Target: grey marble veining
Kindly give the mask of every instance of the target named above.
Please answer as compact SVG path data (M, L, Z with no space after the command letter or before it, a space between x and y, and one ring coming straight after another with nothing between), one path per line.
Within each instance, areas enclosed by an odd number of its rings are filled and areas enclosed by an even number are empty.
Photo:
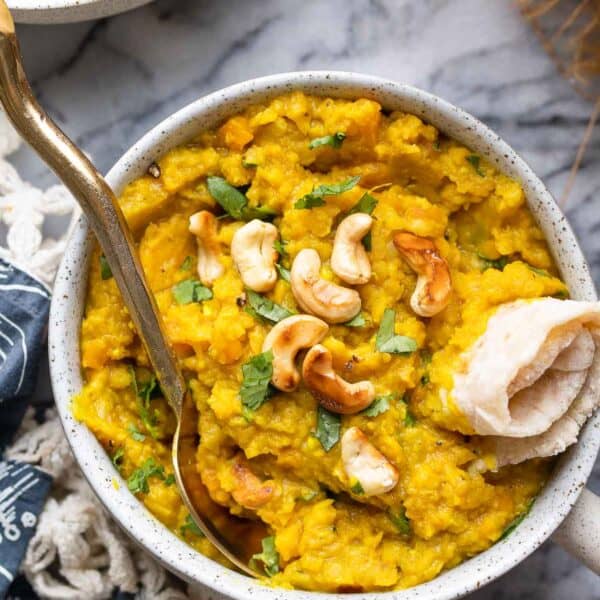
M510 0L160 0L139 10L104 21L53 27L18 27L26 65L40 100L61 125L92 157L101 170L107 170L135 140L160 120L201 95L240 80L281 71L312 69L354 70L384 76L428 89L473 113L501 134L534 168L557 198L561 197L571 165L592 109L562 80ZM594 600L600 599L600 580L550 542L518 567L471 597L475 599ZM600 158L600 131L597 127L565 209L591 262L596 282L600 282ZM42 186L54 178L26 148L16 155L16 163L24 175ZM598 464L590 487L600 493L600 470Z

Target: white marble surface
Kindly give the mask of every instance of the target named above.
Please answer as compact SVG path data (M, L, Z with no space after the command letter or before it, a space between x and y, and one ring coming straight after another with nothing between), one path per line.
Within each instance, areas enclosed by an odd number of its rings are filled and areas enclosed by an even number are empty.
M310 69L335 69L359 71L385 76L430 90L467 109L494 128L528 160L556 196L560 196L590 113L590 105L579 99L566 82L560 78L510 0L160 0L155 3L112 19L91 23L49 27L22 26L18 28L27 69L40 100L63 128L92 156L101 170L107 170L125 149L155 123L200 95L237 81L274 72ZM549 542L515 570L471 597L475 599L594 600L600 599L600 579ZM600 163L600 129L596 130L566 209L591 263L597 283L600 279ZM53 178L28 150L21 150L15 158L24 175L42 185ZM600 493L600 469L598 465L590 487Z

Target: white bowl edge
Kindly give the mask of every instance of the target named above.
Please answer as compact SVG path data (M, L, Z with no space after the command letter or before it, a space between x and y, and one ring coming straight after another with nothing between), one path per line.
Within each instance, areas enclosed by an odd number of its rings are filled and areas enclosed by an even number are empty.
M102 18L124 12L146 4L154 0L7 0L7 3L16 22L30 24L50 24L69 23Z
M475 590L504 573L528 556L554 531L572 507L591 472L600 443L600 411L590 419L581 433L579 443L564 454L527 518L509 537L482 553L426 583L404 591L351 594L332 594L274 589L225 568L196 552L172 534L129 493L101 446L87 428L73 419L70 409L71 398L82 386L79 353L79 325L84 305L76 300L84 295L88 252L91 244L86 225L81 221L70 243L57 276L50 318L49 351L54 394L62 423L75 455L91 485L109 511L126 531L169 569L187 580L203 584L218 593L245 600L258 596L262 600L309 598L316 600L381 597L397 600L449 600ZM195 133L215 125L248 105L285 92L299 89L309 93L341 97L367 96L376 99L386 108L402 108L417 115L484 156L506 174L519 180L524 187L531 209L545 233L562 275L577 300L596 300L596 293L587 265L571 229L545 187L521 158L493 132L473 117L439 98L411 87L374 77L351 73L316 71L274 75L234 85L197 100L159 124L132 147L109 172L107 178L117 193L130 181L144 172L149 164L170 148L186 141ZM120 489L114 490L113 479L121 481Z

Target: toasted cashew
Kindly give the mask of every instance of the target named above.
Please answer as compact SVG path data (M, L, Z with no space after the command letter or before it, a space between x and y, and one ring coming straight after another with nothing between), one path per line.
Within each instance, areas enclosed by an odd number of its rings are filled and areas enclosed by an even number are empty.
M254 219L237 230L233 237L231 245L231 254L245 286L257 292L264 292L273 288L277 280L277 272L275 266L278 254L274 247L274 243L278 238L278 229L273 225L262 221L258 219Z
M367 253L361 239L370 231L374 219L368 214L358 212L347 217L339 224L336 232L331 259L331 267L334 273L344 281L354 285L367 283L371 276L371 264Z
M233 474L238 486L233 490L232 495L237 503L249 509L256 509L264 505L273 496L274 490L273 486L260 480L251 470L242 456L237 456L233 465Z
M354 383L349 383L335 373L333 369L333 360L330 350L319 344L312 347L307 353L303 363L303 376L304 382L312 394L320 403L323 407L332 412L343 414L354 414L364 409L372 403L375 397L375 390L373 384L367 380Z
M197 237L198 257L198 262L197 269L200 280L205 285L210 285L219 277L223 274L224 268L219 259L220 251L220 244L217 235L217 222L215 217L210 211L201 211L192 215L189 220L189 231Z
M295 365L295 357L300 349L307 348L319 343L325 336L329 328L325 322L313 316L303 314L288 317L276 324L265 338L262 349L263 353L271 349L273 356L272 366L273 370L272 382L275 387L284 392L294 391L300 381L300 375Z
M352 319L361 310L361 300L359 294L354 290L340 286L320 278L321 261L318 253L313 249L305 249L300 251L294 260L291 270L291 288L298 303L303 310L318 316L331 323L341 323Z
M399 477L397 469L388 461L386 457L373 446L363 432L358 427L352 427L343 434L341 442L341 451L344 468L349 479L358 481L366 496L380 495L392 490L398 482Z
M409 265L418 275L417 284L410 301L411 306L415 313L424 317L431 317L443 310L449 302L452 285L449 268L445 259L441 257L435 243L427 238L420 237L408 232L399 232L394 235L393 241L396 248L402 255Z

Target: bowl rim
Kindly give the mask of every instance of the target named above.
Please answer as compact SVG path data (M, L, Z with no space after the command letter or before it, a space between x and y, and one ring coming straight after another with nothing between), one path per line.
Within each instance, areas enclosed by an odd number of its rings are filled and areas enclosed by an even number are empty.
M295 599L328 600L349 598L409 600L424 599L447 600L460 597L495 579L522 561L546 540L564 519L577 499L593 467L600 443L600 410L590 418L580 434L579 442L563 454L529 514L510 536L430 581L406 590L341 594L274 588L228 569L197 552L169 531L128 491L113 467L110 459L91 432L71 416L71 399L81 385L79 358L79 325L84 303L78 290L85 290L91 236L83 218L73 234L58 272L50 314L49 349L52 385L60 418L75 457L92 488L112 516L131 537L168 569L188 581L205 586L227 597L250 600L257 595L263 600ZM168 150L247 105L293 90L335 97L372 97L380 100L383 105L411 106L411 111L460 141L469 140L467 146L483 155L503 172L518 179L525 189L529 206L543 230L563 276L576 299L594 301L597 297L588 267L570 226L547 190L530 168L499 136L471 115L433 94L383 78L355 73L331 71L311 71L278 74L238 83L198 99L170 116L150 130L128 150L109 172L107 179L118 194L126 183L138 177L151 162Z
M149 3L154 0L7 0L7 3L16 22L32 24L46 24L69 23L101 18L127 11Z

